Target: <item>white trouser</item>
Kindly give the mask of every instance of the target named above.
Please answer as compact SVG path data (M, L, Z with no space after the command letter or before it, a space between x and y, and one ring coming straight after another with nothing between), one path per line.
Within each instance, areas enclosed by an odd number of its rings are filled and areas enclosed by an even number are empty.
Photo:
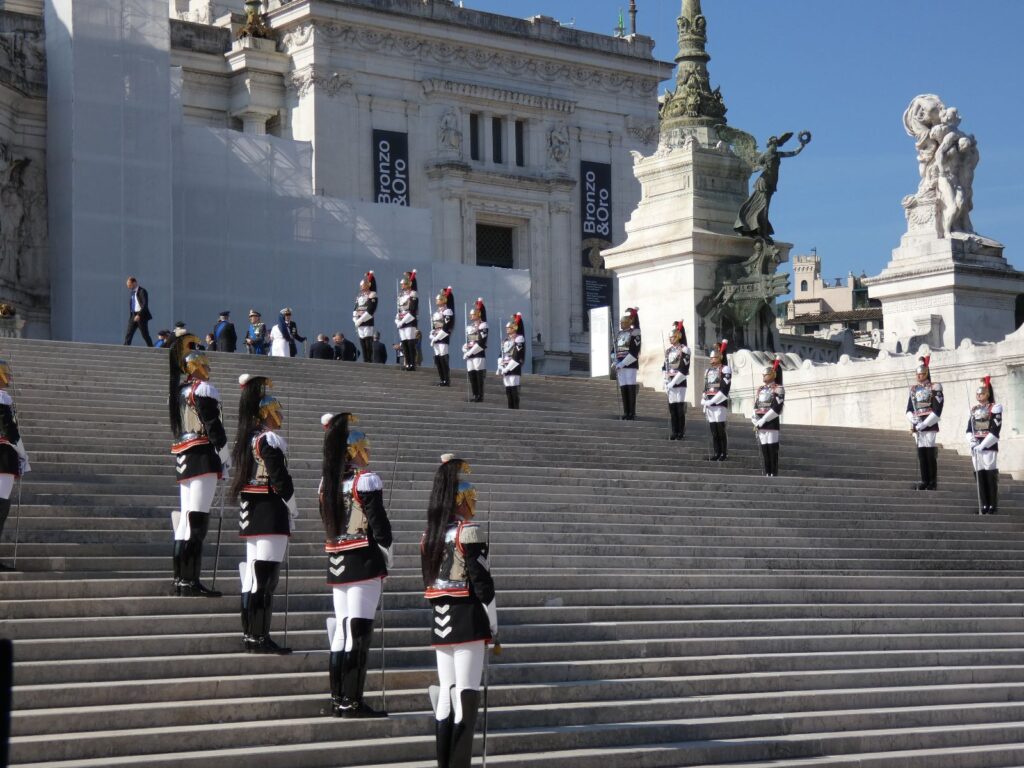
M253 563L257 560L276 562L283 562L286 553L289 537L285 535L267 535L246 539L246 565L242 577L241 592L256 592L256 582Z
M374 333L374 326L371 322L370 324L358 325L357 330L358 337L362 339L372 337Z
M637 377L638 369L634 368L619 368L616 372L619 386L634 385L637 383Z
M757 434L758 441L762 445L776 444L780 442L780 432L776 429L758 429Z
M686 402L685 401L687 389L685 386L670 388L667 391L668 403L673 404Z
M504 375L503 378L503 382L505 387L516 387L520 386L521 382L521 375Z
M984 471L997 470L998 451L984 450L980 451L972 452L972 466L975 471Z
M417 331L418 330L414 323L399 327L399 337L403 340L415 340Z
M480 640L452 646L435 648L436 653L440 691L435 716L437 720L444 720L448 718L454 704L454 723L462 722L461 690L479 690L480 686L486 649L485 641Z
M918 448L935 448L938 431L926 431L924 432L915 432L914 436Z
M436 356L445 356L449 355L449 343L433 343L432 346L433 354Z
M333 600L337 623L330 650L334 652L352 650L353 640L350 628L350 619L374 619L382 590L382 577L333 587Z
M0 498L5 499L9 499L12 491L15 478L14 474L0 474Z
M473 371L484 370L486 366L486 359L483 357L466 358L466 371Z
M724 422L727 420L728 412L727 408L722 405L712 405L705 408L705 412L706 418L709 423L715 423Z
M181 508L177 526L174 533L175 540L186 541L190 538L191 532L189 520L189 512L198 512L209 513L215 493L218 479L216 475L204 475L179 482Z

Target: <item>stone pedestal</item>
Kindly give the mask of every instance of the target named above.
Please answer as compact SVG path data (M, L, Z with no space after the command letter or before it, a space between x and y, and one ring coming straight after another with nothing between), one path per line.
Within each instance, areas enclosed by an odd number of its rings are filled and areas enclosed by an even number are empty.
M1003 246L995 241L975 235L954 233L949 237L938 237L932 228L910 219L910 232L904 235L890 262L880 275L866 280L870 297L882 301L884 329L884 347L893 352L914 352L922 343L934 348L955 348L965 339L976 341L1000 341L1015 330L1015 301L1024 291L1024 274L1011 267L1003 256Z
M719 140L713 128L695 127L664 133L657 153L645 158L634 152L634 172L642 187L642 199L626 225L627 239L621 246L601 252L607 267L617 272L620 309L638 306L643 336L640 378L646 386L661 387L665 343L672 322L683 318L690 347L695 353L719 340L720 329L707 325L697 313L698 304L716 290L716 272L723 262L738 262L752 255L755 241L736 235L732 229L737 213L748 194L749 167ZM776 243L784 260L788 258L790 244ZM693 403L694 389L691 385L687 396Z

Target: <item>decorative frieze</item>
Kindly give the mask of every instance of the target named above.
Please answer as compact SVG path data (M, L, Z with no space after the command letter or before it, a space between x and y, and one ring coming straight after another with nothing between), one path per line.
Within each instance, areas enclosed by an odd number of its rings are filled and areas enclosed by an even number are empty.
M327 72L313 66L309 66L302 69L293 71L289 74L288 84L289 88L295 91L299 97L304 97L315 87L318 93L333 97L343 90L351 88L353 84L352 74L348 72Z
M463 96L478 101L489 101L553 112L572 114L576 108L576 101L567 100L463 82L433 78L422 81L423 93L428 96L437 93Z

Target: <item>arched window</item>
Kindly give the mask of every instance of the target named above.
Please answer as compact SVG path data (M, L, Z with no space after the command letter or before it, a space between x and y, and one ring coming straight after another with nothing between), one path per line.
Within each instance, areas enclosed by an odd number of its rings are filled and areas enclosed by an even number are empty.
M808 289L808 283L806 280L802 280L800 284L800 291L805 293Z

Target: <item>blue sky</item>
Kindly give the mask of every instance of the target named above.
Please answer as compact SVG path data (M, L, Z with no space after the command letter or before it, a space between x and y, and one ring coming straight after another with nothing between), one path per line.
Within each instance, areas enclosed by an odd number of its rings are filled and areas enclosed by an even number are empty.
M1016 127L1024 112L1024 0L702 0L708 23L711 81L721 86L729 111L729 124L755 134L761 142L774 132L812 130L815 139L799 158L785 162L772 208L776 237L793 243L798 254L817 246L825 278L864 272L872 276L883 269L906 227L900 200L916 190L918 179L913 142L904 132L900 117L912 98L919 93L935 93L961 113L964 132L976 134L982 158L975 178L973 219L978 232L1006 244L1006 256L1016 268L1024 268L1024 132ZM463 0L466 7L521 17L544 14L589 31L611 32L629 0ZM672 61L677 50L675 20L682 4L677 0L638 0L638 31L656 39L655 56Z

